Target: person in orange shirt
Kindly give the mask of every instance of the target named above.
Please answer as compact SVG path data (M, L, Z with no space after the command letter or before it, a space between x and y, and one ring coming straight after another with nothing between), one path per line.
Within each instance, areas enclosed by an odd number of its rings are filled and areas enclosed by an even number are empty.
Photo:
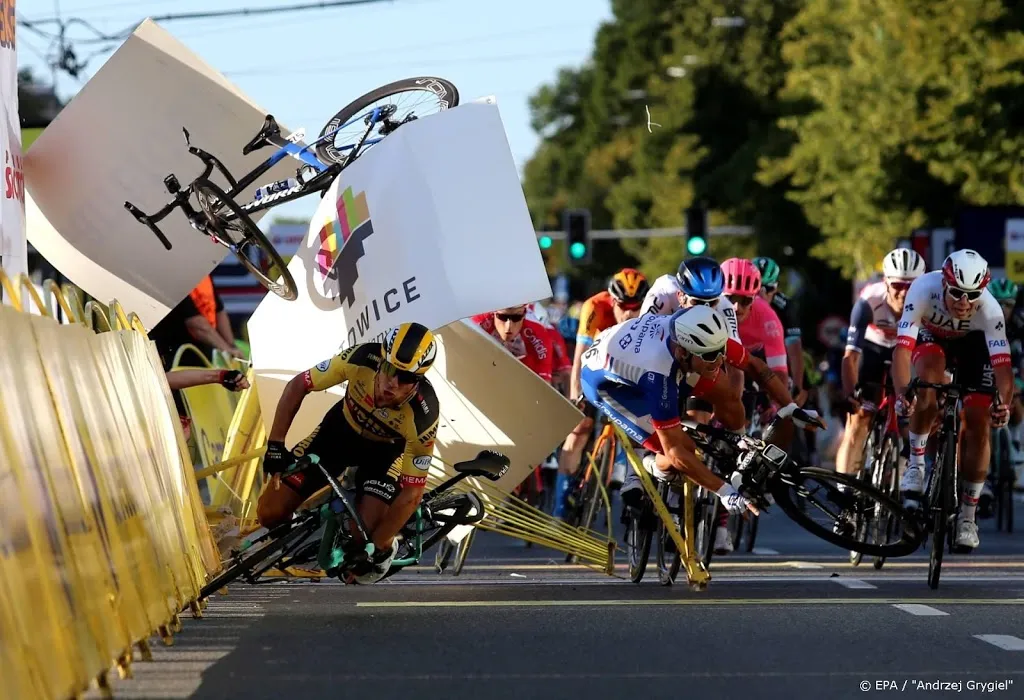
M576 399L582 392L580 377L582 366L582 355L592 345L598 333L617 324L640 315L642 303L650 288L647 278L635 268L623 268L612 277L607 289L589 298L581 309L570 380L570 399ZM587 404L585 410L586 416L565 440L559 460L560 471L564 474L574 474L591 433L596 412Z

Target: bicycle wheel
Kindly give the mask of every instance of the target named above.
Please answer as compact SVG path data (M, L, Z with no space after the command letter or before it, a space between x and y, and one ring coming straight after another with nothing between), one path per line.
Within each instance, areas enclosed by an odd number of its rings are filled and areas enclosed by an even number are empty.
M931 504L932 536L931 550L929 559L928 584L931 589L937 589L939 582L944 551L949 534L949 521L955 511L955 499L951 509L949 501L956 498L953 481L955 469L957 431L949 431L940 445L932 475L929 491L929 504Z
M277 251L244 211L217 185L206 179L197 179L193 184L193 190L209 225L218 239L233 251L240 262L265 288L288 301L298 299L297 287L291 274ZM225 229L230 227L237 231L241 239L238 243ZM225 219L221 212L226 208L234 218Z
M716 528L716 508L718 501L717 495L701 487L696 487L696 502L694 510L694 540L696 553L706 568L709 568L714 550L714 540Z
M649 522L651 518L650 505L645 505L642 512L631 517L625 533L629 562L629 568L630 580L634 583L640 583L645 573L650 552L651 543L654 531Z
M318 515L311 512L306 518L280 525L253 542L247 549L233 554L234 563L202 587L196 600L202 600L241 577L250 578L254 572L264 571L272 567L277 559L286 555L291 547L295 546L318 529L320 524Z
M1011 461L1010 440L1009 431L1004 428L995 431L996 439L992 449L995 458L994 483L994 495L997 525L997 530L1003 531L1005 524L1005 530L1008 534L1013 532L1013 490L1015 477Z
M668 587L673 584L681 563L681 553L677 551L669 530L659 516L656 532L657 554L656 558L660 584ZM670 486L665 482L660 482L659 487L659 495L667 507L669 501ZM673 522L678 529L680 520L681 503L675 508L669 508Z
M898 501L899 493L899 444L896 439L890 436L884 439L881 461L877 464L873 482L874 486L894 500ZM896 536L898 524L885 509L877 508L873 518L873 536L876 541L887 541ZM876 555L873 559L873 567L879 571L884 565L886 557Z
M759 522L759 515L748 514L746 518L742 518L740 527L745 531L745 551L750 554L755 546Z
M873 423L869 430L868 438L864 448L864 455L865 461L857 476L862 479L873 481L874 470L870 468L878 463L876 452L876 447L880 447L877 438L877 431ZM865 540L869 537L870 517L865 514L858 514L854 517L856 536L858 540ZM850 564L855 567L862 563L863 553L852 549L849 554Z
M769 480L768 489L787 516L807 531L843 549L862 551L866 554L893 557L911 554L920 544L920 533L914 517L905 511L900 504L858 478L826 469L794 465L775 474ZM899 540L882 544L858 541L850 518L863 510L874 508L876 503L889 510L902 524L902 535ZM819 523L813 516L820 513L825 516L826 524ZM846 490L839 490L838 485L843 485Z
M449 80L433 77L418 77L396 81L364 94L340 110L323 128L319 136L323 140L315 146L316 155L324 163L345 165L349 157L347 149L338 143L352 142L362 137L367 125L364 119L352 120L362 112L393 102L383 102L390 97L405 98L411 96L426 98L413 106L435 103L436 111L442 111L459 105L459 94L457 89ZM403 107L396 106L395 119L387 118L390 123L403 123L410 116L417 118L434 112L430 110L418 113L411 110L403 117ZM385 129L379 136L384 137L389 132ZM330 133L334 136L325 139ZM371 133L367 138L373 138Z

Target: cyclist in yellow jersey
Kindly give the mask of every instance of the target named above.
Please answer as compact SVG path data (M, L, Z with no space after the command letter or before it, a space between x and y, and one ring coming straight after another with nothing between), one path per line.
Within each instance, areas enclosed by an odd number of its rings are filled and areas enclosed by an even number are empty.
M372 583L384 576L397 549L395 537L420 504L425 487L439 419L438 399L430 383L424 376L436 358L436 343L432 333L419 323L405 323L389 332L383 341L353 346L295 377L287 385L278 404L263 463L266 475L277 475L259 498L257 513L260 523L269 529L288 521L301 503L328 483L321 472L311 469L282 478L278 475L306 453L317 454L322 465L335 477L347 467L356 467L356 507L375 546L372 571L355 579L360 583ZM283 442L307 392L325 390L348 381L345 397L330 408L315 431L288 451Z

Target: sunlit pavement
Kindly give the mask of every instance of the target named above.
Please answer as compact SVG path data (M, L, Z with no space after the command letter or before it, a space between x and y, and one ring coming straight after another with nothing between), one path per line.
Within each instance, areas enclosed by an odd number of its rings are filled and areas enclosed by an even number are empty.
M997 533L992 520L982 522L982 546L975 555L947 555L938 591L927 588L927 552L887 562L875 571L870 558L853 568L846 553L808 535L778 512L763 517L755 552L714 558L708 590L694 593L685 584L661 587L653 563L639 586L626 580L624 555L619 552L617 578L564 563L564 554L486 533L478 536L461 576L438 575L430 565L407 570L393 580L363 588L328 582L280 582L259 586L233 585L227 595L212 598L202 621L186 617L172 648L153 640L154 661L134 664L134 679L114 683L116 697L181 698L373 697L378 698L626 698L700 693L706 698L863 698L867 693L914 692L922 698L956 692L1011 698L1024 697L1024 534Z

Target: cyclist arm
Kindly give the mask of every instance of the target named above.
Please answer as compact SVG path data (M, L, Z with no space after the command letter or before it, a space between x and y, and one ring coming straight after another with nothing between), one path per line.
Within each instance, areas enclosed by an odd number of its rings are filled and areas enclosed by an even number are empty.
M992 298L991 303L983 302L982 310L985 334L996 385L1002 402L1006 406L1012 405L1014 389L1014 381L1009 342L1008 342L1001 308Z
M768 307L764 321L765 325L764 334L764 350L766 358L766 364L779 379L784 386L788 386L788 358L785 347L783 327L774 310Z
M696 444L683 432L679 410L679 388L673 379L675 370L667 376L650 371L644 375L638 385L650 399L649 404L651 421L662 448L662 453L672 461L674 467L702 486L716 492L726 483L711 471L695 454Z
M756 381L761 389L767 393L770 399L779 406L786 406L794 401L787 387L787 383L778 372L773 370L763 361L759 358L748 354L746 364L743 369L747 376Z
M322 391L348 380L351 368L348 360L357 345L326 361L322 362L310 369L293 377L287 384L278 402L271 430L268 436L268 442L283 442L306 395L313 391Z
M582 355L592 346L597 335L595 305L589 298L583 305L580 312L579 325L575 343L574 353L570 379L570 400L579 397L582 392L581 382L582 360Z
M929 300L927 291L922 294L916 294L913 284L907 294L902 316L898 324L897 344L893 351L890 370L895 396L904 396L911 380L911 372L912 354L916 344L922 320L922 314Z
M844 396L850 396L855 391L856 379L866 331L869 325L873 320L873 313L870 305L866 299L859 299L852 310L847 342L842 362L842 384Z

